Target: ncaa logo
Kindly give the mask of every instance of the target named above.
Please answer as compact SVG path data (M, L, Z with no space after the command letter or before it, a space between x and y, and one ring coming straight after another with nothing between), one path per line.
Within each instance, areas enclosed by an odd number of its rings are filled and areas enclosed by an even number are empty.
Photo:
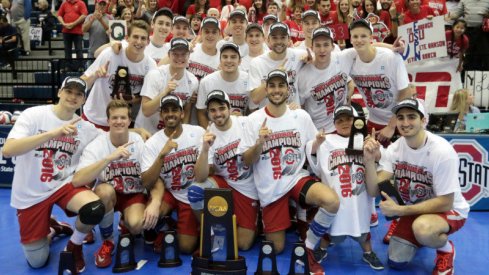
M450 142L458 154L460 163L459 168L459 177L462 194L470 205L473 206L482 199L489 197L489 190L487 184L487 179L489 168L488 151L474 139L467 140L453 139L448 142Z

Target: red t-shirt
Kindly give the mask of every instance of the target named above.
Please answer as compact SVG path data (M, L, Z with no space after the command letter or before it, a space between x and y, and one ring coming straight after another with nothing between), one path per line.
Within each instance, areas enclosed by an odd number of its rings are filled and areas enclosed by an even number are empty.
M84 2L80 0L76 0L73 4L65 0L61 5L58 11L57 15L62 17L65 23L70 23L74 22L82 15L88 15L87 7ZM64 27L62 29L62 33L67 33L83 35L82 26L85 21L81 21L80 23L71 29L68 29Z
M304 36L302 29L302 26L296 22L292 20L287 20L282 23L284 23L288 25L290 32L290 37L294 43L298 41L302 41L305 39Z
M462 35L458 40L452 41L452 35L453 31L451 30L446 31L447 50L448 56L452 56L457 57L461 50L467 50L469 46L469 40L466 34ZM452 42L453 44L454 42L453 47L452 46ZM462 46L463 43L463 48Z
M420 12L417 14L413 14L408 10L405 11L404 16L404 24L411 23L415 21L421 20L427 18L429 15L434 16L435 16L434 10L427 6L421 6L420 8Z
M163 0L158 0L158 9L164 8L165 7L171 9L174 14L179 14L181 9L184 2L185 1L181 1Z
M326 26L333 24L338 21L337 17L337 13L335 11L331 11L326 15L324 15L320 14L320 20L321 25Z
M433 9L434 13L438 16L439 15L443 15L447 14L446 0L423 0L422 3L422 5L424 5L428 6Z

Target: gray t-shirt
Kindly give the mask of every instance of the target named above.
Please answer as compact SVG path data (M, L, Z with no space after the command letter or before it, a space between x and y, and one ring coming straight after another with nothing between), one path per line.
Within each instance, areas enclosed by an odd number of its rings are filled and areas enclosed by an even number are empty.
M24 18L24 0L13 0L11 8L11 20L14 22L16 22Z
M89 50L88 57L93 59L95 51L101 46L109 42L109 37L106 32L106 31L102 25L99 21L100 20L94 20L89 30L88 29L89 37ZM113 19L111 15L104 14L103 18L106 22L108 26L108 21ZM90 14L85 18L85 22L88 22L94 14Z

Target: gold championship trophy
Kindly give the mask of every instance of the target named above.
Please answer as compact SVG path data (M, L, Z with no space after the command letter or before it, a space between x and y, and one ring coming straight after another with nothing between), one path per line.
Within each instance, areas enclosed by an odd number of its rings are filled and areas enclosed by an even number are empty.
M195 275L206 274L246 274L247 269L245 259L238 255L236 216L234 214L234 209L232 201L232 194L230 189L221 189L209 188L204 190L204 210L201 221L200 250L193 255L192 264L192 270L191 274Z
M364 116L354 116L354 118L350 136L348 146L345 151L349 155L363 155L363 148L364 140L367 135L367 130L365 118ZM351 109L352 107L347 106ZM346 106L342 106L341 108Z
M129 71L128 67L120 66L118 66L116 72L114 81L113 90L111 96L114 97L118 96L117 97L121 94L125 100L129 100L132 99L132 93L130 83Z

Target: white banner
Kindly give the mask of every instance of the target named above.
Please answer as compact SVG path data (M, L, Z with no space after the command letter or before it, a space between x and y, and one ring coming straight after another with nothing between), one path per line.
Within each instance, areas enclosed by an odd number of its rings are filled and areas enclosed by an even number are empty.
M448 111L454 92L462 87L461 76L456 70L458 63L458 59L441 58L439 59L427 60L406 65L409 77L411 83L416 86L418 97L425 100L425 105L428 113L443 112Z
M443 16L438 16L430 20L426 19L403 25L398 27L398 36L400 36L402 41L407 45L403 55L406 65L424 60L434 59L447 56L445 29L445 22Z
M42 28L40 27L30 27L29 33L29 37L31 41L37 41L42 42Z
M468 90L473 92L474 96L474 105L481 107L485 107L487 109L489 106L489 71L466 71L465 74L465 83L464 81L465 86Z

